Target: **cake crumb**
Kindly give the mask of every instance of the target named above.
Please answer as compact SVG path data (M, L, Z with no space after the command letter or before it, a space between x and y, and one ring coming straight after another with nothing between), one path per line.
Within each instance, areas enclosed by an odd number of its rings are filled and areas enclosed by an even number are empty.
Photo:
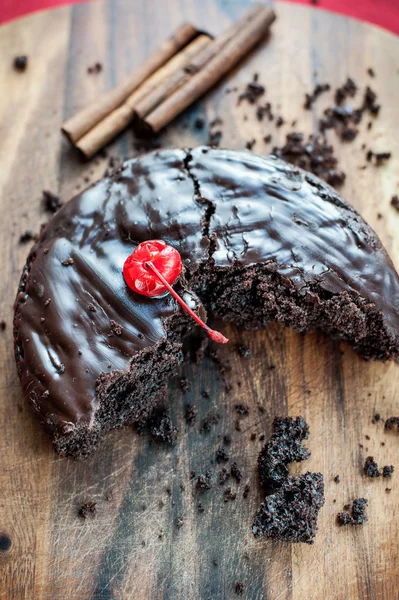
M90 517L94 517L97 511L97 503L95 502L88 502L83 504L82 505L78 511L78 516L83 519L86 519Z
M364 473L367 477L374 478L380 477L381 473L380 472L377 464L372 456L368 456L370 457L367 457L364 466Z
M23 72L27 69L28 63L28 56L24 55L20 55L15 57L13 62L13 66L16 71Z
M244 592L245 586L243 582L241 581L237 581L235 584L235 593L238 595L242 595Z
M367 514L366 512L368 500L363 498L359 498L354 500L352 506L351 513L349 513L350 505L346 505L344 508L345 512L338 513L337 517L337 521L338 525L342 526L351 525L357 525L362 524L368 520Z

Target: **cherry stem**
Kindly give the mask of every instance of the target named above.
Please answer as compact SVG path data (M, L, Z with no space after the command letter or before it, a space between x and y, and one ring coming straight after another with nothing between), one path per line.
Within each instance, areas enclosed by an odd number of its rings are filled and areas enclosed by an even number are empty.
M176 300L189 314L208 334L211 339L216 342L226 344L229 340L219 332L212 329L201 320L198 316L184 301L176 292L163 276L158 270L152 262L148 261L143 265L147 268L151 269L153 272L165 286L170 293Z

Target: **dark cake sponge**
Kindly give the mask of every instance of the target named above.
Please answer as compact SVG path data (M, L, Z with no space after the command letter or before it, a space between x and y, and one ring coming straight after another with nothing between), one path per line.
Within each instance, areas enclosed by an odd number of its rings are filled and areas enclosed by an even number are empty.
M190 324L170 295L155 299L136 295L126 287L122 274L123 262L140 242L150 239L162 239L180 251L185 271L175 287L196 310L204 312L202 304L219 316L247 328L259 328L274 320L304 332L319 327L332 335L345 340L366 357L386 360L397 357L399 348L399 280L393 265L377 237L351 206L320 180L271 156L199 147L194 150L160 150L124 164L121 169L84 191L57 211L32 249L22 275L15 306L14 328L16 361L23 388L38 417L52 434L56 450L63 455L82 456L89 453L106 431L149 417L172 373L182 361L182 341Z
M263 447L258 458L258 466L261 485L266 488L271 488L275 489L281 487L289 474L289 464L293 462L299 462L308 459L310 455L310 451L302 445L302 441L308 438L309 432L309 428L303 417L299 416L294 420L290 417L284 418L275 418L273 424L273 433L270 439Z
M281 541L294 542L313 543L317 528L317 521L319 510L324 504L324 481L321 473L308 473L297 477L289 476L281 485L277 492L266 497L254 519L252 530L255 537L264 537Z

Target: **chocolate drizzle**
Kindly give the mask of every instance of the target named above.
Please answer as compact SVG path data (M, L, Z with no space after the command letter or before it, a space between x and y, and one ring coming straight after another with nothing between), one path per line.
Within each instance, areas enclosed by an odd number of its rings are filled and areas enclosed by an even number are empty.
M79 424L91 425L97 407L96 386L100 374L128 370L132 358L143 349L154 346L167 336L166 320L181 310L169 295L155 299L137 295L126 287L122 274L123 261L141 241L160 238L180 251L188 278L210 260L218 269L228 269L233 263L245 266L264 263L289 279L299 291L318 283L330 295L346 291L372 302L383 313L386 327L399 335L399 280L391 261L374 233L349 204L319 180L273 157L215 149L198 148L192 151L176 150L157 151L127 163L116 174L97 183L66 204L54 215L30 253L17 296L15 322L17 360L23 387L42 419L65 431ZM66 269L61 263L70 258L74 260ZM183 280L179 285L184 294Z

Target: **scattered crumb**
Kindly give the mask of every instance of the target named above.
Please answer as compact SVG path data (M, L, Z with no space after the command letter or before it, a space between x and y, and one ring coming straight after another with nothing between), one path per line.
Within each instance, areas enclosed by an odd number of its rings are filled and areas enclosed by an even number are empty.
M363 498L359 498L354 500L352 506L351 513L349 513L350 505L346 505L343 510L347 511L338 513L337 517L337 521L338 525L342 526L351 525L357 525L362 524L368 520L366 512L368 500Z
M399 430L399 417L391 417L386 420L384 427L386 430L390 430L394 428L395 427Z
M220 447L216 452L216 461L218 464L228 462L229 458L229 455L227 449L223 447Z
M235 584L235 593L238 595L242 595L244 591L245 587L244 583L241 581L237 581Z
M258 79L254 79L248 83L244 92L240 94L238 100L238 105L244 100L248 101L251 104L255 104L260 97L264 95L265 91L265 87L258 82Z
M148 422L149 430L151 436L154 441L163 443L169 445L174 445L176 442L178 433L178 429L173 424L168 409L158 408L153 413Z
M48 212L53 213L57 212L57 210L63 206L63 203L58 196L47 190L42 190L42 202L44 210Z
M184 518L181 514L177 519L176 523L176 527L179 529L183 526L184 522Z
M239 484L242 479L242 475L241 471L238 466L236 462L233 462L232 466L231 467L231 475Z
M81 518L86 519L90 517L94 517L97 511L97 507L96 509L97 503L95 502L87 502L89 503L85 503L79 508L78 512L78 516Z
M192 405L190 404L186 406L185 414L185 418L186 422L190 425L193 425L196 420L198 413L198 409L196 405Z
M20 72L21 72L25 71L28 65L28 57L25 55L19 55L21 56L17 56L14 58L13 65L14 69Z
M92 74L96 74L100 73L103 69L103 67L101 63L99 62L97 62L87 68L87 73Z
M190 389L191 385L191 383L187 378L183 377L180 381L180 386L183 393L184 393Z
M243 345L237 345L237 349L238 353L241 357L246 358L251 355L251 350Z
M205 431L206 432L210 431L212 427L218 424L220 420L220 416L219 415L214 413L209 413L205 418L202 424L201 431Z
M399 197L398 195L394 195L391 199L391 204L399 213Z
M209 471L205 472L207 473L198 475L196 486L197 490L202 491L209 489L211 489L212 485L211 484L211 475Z
M305 98L304 108L308 110L310 110L314 102L316 101L319 96L325 92L330 90L331 85L327 83L325 84L317 84L311 94L306 93Z
M286 143L281 147L273 147L273 154L301 168L311 172L333 186L338 187L344 183L346 176L344 172L338 168L338 160L335 155L333 147L328 142L324 135L305 137L303 133L297 132L293 132L286 135Z
M231 487L229 487L224 490L224 502L234 501L236 499L237 495L235 492L233 492Z
M36 241L37 239L37 235L35 235L31 230L27 230L20 236L19 241L19 243L22 244L27 243L31 241Z
M364 467L364 473L367 477L374 478L380 477L381 473L380 472L377 464L372 456L370 456L366 458L366 459Z
M383 467L383 471L382 474L384 478L391 478L392 474L394 471L394 466L390 465L388 465Z
M6 327L6 322L4 320L0 320L0 331L5 331Z
M335 483L337 483L337 484L341 482L340 476L338 475L337 474L334 478Z
M243 404L237 404L236 406L235 404L235 409L238 414L243 415L245 416L249 414L249 409L247 405Z

